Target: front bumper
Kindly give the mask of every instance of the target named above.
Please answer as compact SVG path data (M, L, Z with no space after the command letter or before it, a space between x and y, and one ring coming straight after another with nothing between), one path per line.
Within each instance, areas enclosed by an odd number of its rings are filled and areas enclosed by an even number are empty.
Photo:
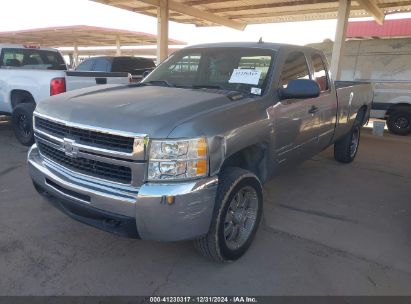
M216 177L187 182L169 183L147 183L138 188L129 188L113 183L104 183L66 169L42 157L36 145L33 145L28 154L28 161L29 171L34 184L47 192L53 203L68 215L82 222L113 233L149 240L168 241L174 241L194 239L203 236L208 232L212 218L218 182ZM167 196L175 196L172 204L167 203Z

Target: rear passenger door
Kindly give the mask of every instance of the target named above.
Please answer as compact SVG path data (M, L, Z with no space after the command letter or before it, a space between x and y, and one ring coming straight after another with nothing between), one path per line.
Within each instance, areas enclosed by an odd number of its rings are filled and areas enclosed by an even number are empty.
M275 130L275 146L278 163L291 162L304 159L315 153L316 149L317 127L319 123L318 116L311 109L316 106L317 98L310 98L308 99L292 99L282 100L276 104L274 108L275 114L274 122ZM294 51L289 53L282 67L279 81L278 88L285 88L290 80L301 79L311 79L309 67L304 53L300 51Z
M326 63L325 59L317 52L310 54L310 59L312 74L312 79L318 83L321 92L315 103L318 110L317 114L319 119L318 130L318 151L328 146L333 136L336 121L337 101L335 94L331 92L331 85Z

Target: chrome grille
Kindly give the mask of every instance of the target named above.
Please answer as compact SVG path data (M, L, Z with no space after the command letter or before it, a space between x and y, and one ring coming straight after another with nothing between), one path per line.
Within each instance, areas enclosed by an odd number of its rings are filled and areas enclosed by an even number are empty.
M80 157L73 158L66 155L65 152L61 151L42 142L38 140L37 145L41 154L53 161L65 167L87 175L107 180L121 183L130 184L132 180L132 170L128 167L117 165L107 163L91 159Z
M132 153L133 151L134 138L88 130L70 126L36 116L35 119L35 127L36 129L60 138L66 138L74 140L78 143L91 146L98 148L127 153Z

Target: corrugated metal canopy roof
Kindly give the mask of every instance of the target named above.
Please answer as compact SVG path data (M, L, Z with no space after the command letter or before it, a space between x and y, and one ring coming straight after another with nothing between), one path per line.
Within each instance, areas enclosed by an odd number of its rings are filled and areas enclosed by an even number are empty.
M323 19L336 19L339 2L327 0L169 0L170 16L170 20L182 23L188 23L203 26L219 25L222 23L217 23L211 22L209 18L202 19L198 12L191 14L189 9L198 10L201 12L213 14L223 18L243 25L250 24L299 21ZM378 16L402 12L407 12L411 11L411 0L359 0L357 1L352 1L350 17L361 17L374 16L376 11ZM93 0L93 1L144 14L152 16L157 16L157 7L159 0Z
M53 27L14 31L0 32L0 43L33 44L38 44L45 47L56 47L73 46L75 43L79 46L115 46L118 38L121 45L156 45L158 36L146 33L124 30L99 27L82 25L72 26ZM169 45L182 45L187 43L169 38Z

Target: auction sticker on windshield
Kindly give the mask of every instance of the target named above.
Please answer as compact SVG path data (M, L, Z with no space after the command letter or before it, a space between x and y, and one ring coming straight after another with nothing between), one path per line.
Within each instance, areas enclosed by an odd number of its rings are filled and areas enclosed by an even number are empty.
M252 94L257 95L261 95L262 90L261 89L257 87L256 89L256 87L252 87L250 91L251 93Z
M259 81L261 75L261 71L260 70L250 69L234 69L230 79L229 78L229 83L240 83L244 84L257 85Z

